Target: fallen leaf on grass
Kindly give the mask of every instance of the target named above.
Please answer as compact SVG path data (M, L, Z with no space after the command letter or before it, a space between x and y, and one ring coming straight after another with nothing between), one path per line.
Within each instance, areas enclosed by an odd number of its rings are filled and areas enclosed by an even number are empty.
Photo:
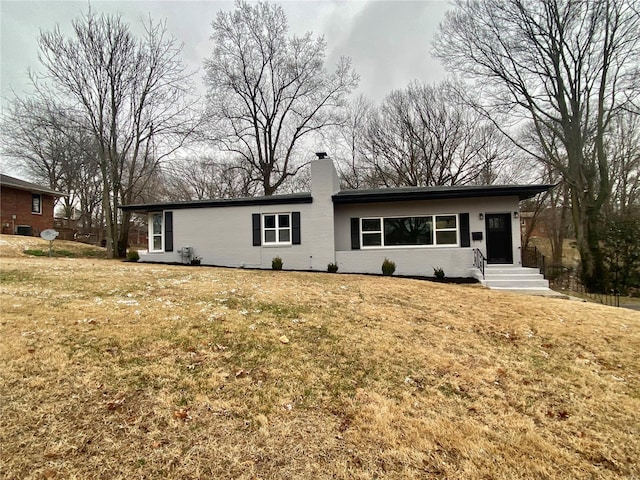
M123 405L125 401L125 397L123 397L107 403L107 409L111 411L115 411Z
M279 337L279 341L284 344L288 344L290 342L287 336L283 335L284 336Z
M50 479L55 478L57 474L56 473L54 470L48 469L43 472L44 479Z
M547 417L552 418L556 418L560 420L564 420L569 419L570 415L567 411L563 410L558 411L548 410L547 413Z
M181 408L183 409L175 410L173 414L174 418L182 420L186 422L186 421L190 421L192 418L189 413L189 409L185 408Z
M77 323L95 324L97 323L97 320L93 318L89 318L80 321L80 319Z

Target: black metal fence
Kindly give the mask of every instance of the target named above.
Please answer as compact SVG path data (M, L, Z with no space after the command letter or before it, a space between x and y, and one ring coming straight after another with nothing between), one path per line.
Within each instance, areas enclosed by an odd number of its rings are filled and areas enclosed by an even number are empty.
M528 247L522 250L522 265L525 267L538 268L540 272L549 282L550 288L557 291L562 291L568 294L587 298L606 305L620 307L620 295L616 288L607 293L595 293L587 290L580 280L581 277L579 268L571 268L561 265L550 264L540 250L535 247Z

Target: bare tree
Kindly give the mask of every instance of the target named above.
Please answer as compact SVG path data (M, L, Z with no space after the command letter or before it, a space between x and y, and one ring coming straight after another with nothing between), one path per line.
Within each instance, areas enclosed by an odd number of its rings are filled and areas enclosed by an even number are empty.
M628 112L616 119L611 126L612 131L606 147L610 157L612 186L612 195L606 207L607 214L617 214L623 218L629 216L640 213L640 115Z
M556 156L560 157L564 151L562 143L552 130L546 129L539 131L532 122L528 122L525 127L521 128L518 138L519 144L526 147L528 157L536 164L539 177L533 179L539 182L556 185L556 187L536 198L530 200L530 205L535 205L535 214L530 224L531 229L537 224L541 224L544 228L551 248L551 266L562 266L564 241L569 230L571 197L569 189L560 172L550 162L542 162L540 159L545 157L546 152L553 151ZM540 135L544 135L544 144L540 144Z
M391 93L385 98L382 104L370 118L367 126L365 154L367 161L372 167L372 181L381 186L408 186L429 185L426 171L430 156L433 152L426 144L422 126L417 118L418 114L414 111L410 95L406 92L398 90Z
M220 11L212 25L214 47L212 57L205 62L212 136L224 150L239 155L246 169L251 172L252 180L260 185L265 195L271 195L288 179L297 174L303 164L295 161L296 149L302 139L340 121L340 111L344 104L346 95L357 85L358 79L347 58L341 58L334 72L329 74L324 67L326 45L322 37L314 39L310 32L301 37L287 37L287 20L282 8L278 5L260 2L255 4L238 1L233 12Z
M543 0L532 2L521 0L491 0L467 1L459 0L441 25L434 52L450 68L477 80L476 86L485 112L492 116L497 112L508 112L512 119L526 119L532 121L542 147L540 160L548 163L560 172L570 189L573 221L582 264L583 281L588 288L601 291L605 284L606 271L600 246L601 234L601 212L611 193L610 162L606 149L606 140L612 120L624 109L632 108L640 91L638 80L640 45L640 18L632 0L579 1ZM559 140L563 151L557 152L547 141L549 130Z
M328 135L333 148L332 157L335 162L343 185L347 188L353 189L370 188L377 186L375 182L371 182L370 165L366 162L363 154L365 142L366 131L371 114L374 110L373 104L365 97L360 95L348 104L343 123L329 130Z
M372 181L376 181L385 186L409 186L454 185L477 183L492 183L497 179L506 146L506 139L492 124L464 104L453 85L446 83L432 86L414 82L404 90L393 92L385 98L381 106L369 119L363 154L372 168Z
M239 162L229 161L225 162L215 161L213 158L186 158L173 162L172 166L163 172L163 195L165 199L175 201L202 200L220 198L249 197L255 196L257 187L251 180L250 175Z
M73 110L80 127L87 126L96 143L99 172L102 183L102 208L106 221L108 255L115 257L124 255L128 239L130 212L120 213L118 207L123 204L131 203L143 197L146 185L162 160L180 147L194 128L189 113L190 104L186 101L190 79L179 57L181 50L175 39L169 36L164 23L154 23L150 18L145 24L145 34L137 39L120 16L97 15L91 11L72 22L73 32L67 39L58 28L51 32L42 33L39 40L40 61L45 73L34 83L41 95L54 99L68 110Z
M65 112L60 106L45 98L24 98L14 97L2 118L2 149L5 156L16 160L16 164L28 177L53 189L68 194L58 200L65 218L75 218L78 207L85 204L90 208L92 201L99 192L91 180L96 177L97 163L97 154L93 138L86 129L78 126L78 120L70 116L74 112Z
M545 173L544 182L550 184L554 183L558 185L555 188L548 191L540 200L542 208L539 219L545 227L551 249L551 265L558 267L563 266L564 241L567 236L570 222L569 218L570 214L570 194L566 183L562 181L557 171L547 165Z

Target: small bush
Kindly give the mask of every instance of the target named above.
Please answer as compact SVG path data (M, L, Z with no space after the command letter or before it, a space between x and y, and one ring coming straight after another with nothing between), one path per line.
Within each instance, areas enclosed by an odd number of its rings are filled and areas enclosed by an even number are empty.
M327 267L327 271L330 273L336 273L338 270L338 265L335 263L329 263Z
M392 276L396 269L396 264L388 259L386 257L382 264L382 272L384 276Z
M445 274L444 270L440 267L434 267L434 274L435 278L439 280L443 280L445 278Z
M46 254L43 250L39 249L27 249L23 251L25 254L35 256L44 256L49 254L47 252Z
M66 250L57 250L55 249L51 251L51 257L75 257L75 254L73 252ZM24 250L24 254L35 256L49 256L49 251L40 249L28 249Z
M82 249L79 255L83 257L95 258L98 257L104 258L105 256L105 252L100 251L89 248L85 249Z
M283 262L281 258L279 257L274 257L272 261L272 269L275 270L282 270L283 264Z
M140 258L137 250L129 250L127 253L126 260L124 261L131 262L138 262Z

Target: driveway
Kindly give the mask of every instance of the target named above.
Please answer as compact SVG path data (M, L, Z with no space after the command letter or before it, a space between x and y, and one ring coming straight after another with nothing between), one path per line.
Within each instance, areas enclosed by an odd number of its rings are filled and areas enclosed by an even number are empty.
M631 309L633 310L640 311L640 303L623 303L621 300L620 305L620 307L623 308Z

